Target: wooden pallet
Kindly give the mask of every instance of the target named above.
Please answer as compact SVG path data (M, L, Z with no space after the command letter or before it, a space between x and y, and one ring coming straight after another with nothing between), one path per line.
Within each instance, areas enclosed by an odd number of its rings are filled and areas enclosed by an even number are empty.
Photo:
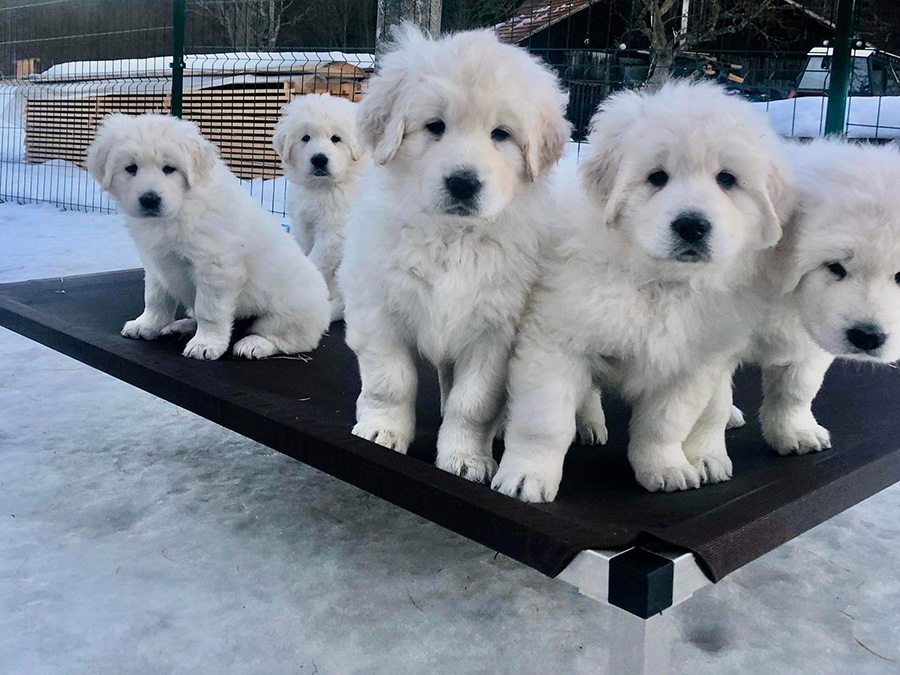
M349 64L331 64L294 78L290 81L238 85L183 92L182 116L197 123L202 133L219 147L222 158L240 179L272 178L283 174L271 142L272 134L284 107L297 96L312 93L329 93L357 101L363 93L365 72ZM26 98L26 161L32 163L60 159L84 166L86 150L94 138L98 124L107 114L120 113L136 115L146 113L167 113L170 109L170 96L162 93L118 93L105 96L96 96L73 99L46 99Z

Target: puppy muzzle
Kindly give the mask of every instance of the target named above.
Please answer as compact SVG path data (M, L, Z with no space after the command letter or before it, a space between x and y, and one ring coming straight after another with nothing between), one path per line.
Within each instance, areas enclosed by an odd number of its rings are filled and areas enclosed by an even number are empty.
M479 210L479 196L484 185L474 170L470 169L461 169L448 174L444 179L445 204L443 209L446 214L461 216L469 216L477 214Z
M696 212L686 212L678 215L671 223L672 237L673 242L671 255L672 259L681 262L708 262L711 258L709 240L712 229L712 224L703 214Z

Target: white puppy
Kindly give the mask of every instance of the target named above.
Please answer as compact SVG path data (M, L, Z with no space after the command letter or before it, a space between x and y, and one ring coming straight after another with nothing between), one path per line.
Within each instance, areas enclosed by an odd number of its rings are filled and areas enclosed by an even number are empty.
M183 351L186 357L217 360L228 349L234 319L256 317L249 334L234 345L234 355L245 358L261 358L280 353L295 353L313 350L330 322L327 289L321 275L276 220L246 192L219 157L215 147L202 136L194 123L163 115L112 115L104 120L88 153L87 167L125 214L125 223L138 248L145 271L145 309L139 317L126 323L121 333L126 337L146 339L196 332ZM174 320L179 305L192 313L193 319Z
M363 168L368 164L367 157L357 139L356 124L356 105L348 100L326 94L309 94L296 99L287 107L275 128L273 144L282 161L289 181L288 202L292 233L310 259L321 271L328 285L333 321L343 317L343 301L337 289L335 274L342 258L344 230L357 189L357 180Z
M802 454L830 447L829 433L814 419L811 404L834 357L870 362L890 362L900 359L900 157L897 146L860 145L847 142L820 140L804 145L791 145L787 152L794 170L799 205L778 246L767 257L766 276L780 283L779 296L772 302L761 329L756 333L747 359L763 366L764 400L760 413L763 434L769 444L782 454Z
M488 481L497 468L490 449L503 404L509 353L516 326L535 276L543 226L551 217L552 201L546 175L561 157L571 129L564 116L567 98L553 72L523 50L500 43L490 31L466 32L432 41L411 27L399 30L393 50L385 55L360 107L359 129L378 166L351 215L339 279L346 303L347 341L359 358L362 386L353 433L404 453L415 434L416 351L438 368L442 397L443 420L437 443L437 466L475 481Z
M681 490L730 479L732 469L723 438L731 406L730 376L740 350L747 345L754 316L750 290L760 252L778 241L781 231L784 172L778 157L779 143L761 113L712 85L667 84L654 94L627 92L608 99L594 118L588 155L581 165L582 183L592 203L571 217L578 224L561 232L555 255L549 259L522 323L510 369L510 418L506 431L506 450L493 485L499 491L529 501L553 501L562 476L563 460L576 431L575 412L590 395L592 380L616 389L633 405L628 456L640 484L649 490Z

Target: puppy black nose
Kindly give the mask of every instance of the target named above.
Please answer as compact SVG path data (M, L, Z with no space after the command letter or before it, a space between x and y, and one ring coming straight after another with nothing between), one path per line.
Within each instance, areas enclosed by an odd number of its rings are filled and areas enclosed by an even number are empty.
M704 239L712 227L710 222L703 216L697 213L682 213L671 224L673 231L683 240L689 243L696 243Z
M139 202L142 207L147 210L157 210L161 203L161 198L156 192L146 192L139 197Z
M882 332L879 327L871 324L859 324L846 331L847 340L855 347L866 352L876 350L883 346L887 338L886 334Z
M479 192L482 186L481 182L474 171L466 169L453 172L444 179L446 190L455 200L462 201L469 201L475 197Z
M328 162L328 158L325 154L321 153L317 153L310 158L310 161L313 166L318 169L321 169L327 166Z

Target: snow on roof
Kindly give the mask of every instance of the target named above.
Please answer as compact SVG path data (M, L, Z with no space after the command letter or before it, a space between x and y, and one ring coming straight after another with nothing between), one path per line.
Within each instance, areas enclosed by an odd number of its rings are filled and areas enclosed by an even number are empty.
M190 55L185 56L185 76L221 74L287 72L312 72L317 68L335 64L347 64L365 70L374 69L374 54L366 52L350 53L335 51L311 51L307 52L244 52ZM102 79L156 78L171 76L172 56L161 56L149 58L67 62L55 65L40 73L27 77L28 81L54 82Z
M876 48L870 45L866 45L866 48L852 49L852 56L866 58L876 54L885 56L900 60L900 56L895 55ZM808 56L833 56L833 48L821 46L812 48L808 53Z

